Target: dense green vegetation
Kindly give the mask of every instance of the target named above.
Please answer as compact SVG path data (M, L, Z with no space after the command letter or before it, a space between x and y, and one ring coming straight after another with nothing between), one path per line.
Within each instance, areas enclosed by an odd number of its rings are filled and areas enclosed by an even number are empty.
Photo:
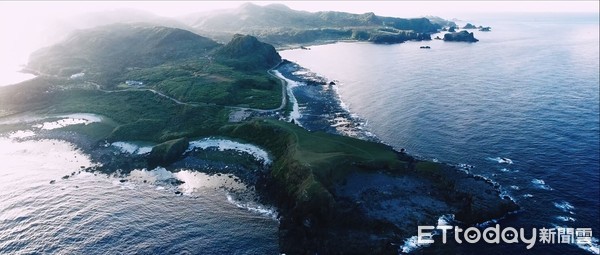
M366 254L403 238L404 232L391 222L362 214L359 203L336 195L334 187L345 182L348 174L363 171L422 177L435 183L434 192L427 194L456 207L456 219L470 224L500 217L519 208L511 201L499 198L493 186L443 164L417 160L386 145L322 132L310 132L294 124L277 120L280 116L273 110L280 105L282 88L279 80L269 75L267 71L282 61L273 46L261 42L252 36L236 35L225 46L185 30L137 25L113 25L78 32L62 43L39 51L32 56L29 69L42 75L37 78L17 85L0 87L0 118L17 114L47 115L77 113L91 113L103 116L103 122L67 126L59 129L57 134L64 135L61 131L71 131L86 135L86 148L101 154L94 159L102 162L106 173L122 169L152 168L156 166L168 166L180 159L189 146L190 139L214 136L255 144L267 150L274 158L269 174L256 173L256 188L273 198L281 210L280 241L281 251L289 253L315 253L322 247L333 247L355 241L362 236L384 236L380 244L364 238L361 250L347 249ZM299 13L280 5L258 8L248 3L244 8L273 15L273 22L300 24L314 22L337 26L348 25L352 27L328 27L282 29L280 34L267 32L261 36L282 42L309 42L325 38L335 40L346 38L384 43L396 43L411 39L429 39L426 32L436 28L426 19L402 19L379 17L371 13L360 15L333 12ZM148 155L117 157L98 146L105 141L145 141L158 143ZM252 161L247 157L211 151L204 153L205 159L243 164ZM254 119L234 123L228 121L232 111L254 112ZM0 124L0 132L31 128L33 123ZM346 230L365 232L353 237L330 237ZM247 27L261 21L260 16L248 17ZM70 75L81 72L86 74L75 78ZM290 112L290 103L282 111Z
M250 3L246 3L238 8L209 13L201 13L187 16L187 24L195 28L201 33L226 41L233 35L238 33L249 34L257 37L263 41L278 46L282 46L317 43L326 41L351 40L371 41L377 43L396 43L411 40L430 40L429 34L435 32L443 27L437 22L432 22L426 18L418 18L408 19L378 16L373 13L356 14L327 11L314 13L310 12L293 10L282 4L276 4L261 6ZM381 33L380 29L390 29L385 33ZM364 34L365 36L352 36L357 34Z
M228 44L221 46L207 39L178 29L138 27L127 25L114 25L77 33L64 43L39 51L32 57L31 68L49 74L19 85L0 88L0 108L7 114L29 111L45 114L55 114L85 112L106 116L110 121L88 125L73 125L66 129L83 133L99 141L105 139L109 141L128 140L160 142L149 157L149 165L164 165L176 159L187 145L187 139L217 135L250 142L265 148L275 156L276 160L272 174L286 190L286 194L310 207L319 208L323 205L333 206L329 190L332 184L341 179L350 171L368 168L396 170L407 167L389 146L320 132L309 132L293 124L268 119L232 124L227 122L231 106L245 106L275 109L281 101L281 87L279 81L267 74L267 70L282 61L273 46L261 42L251 36L236 35ZM85 77L74 79L68 78L72 72L86 72ZM181 103L148 90L153 89L186 103ZM380 33L394 33L399 31L389 29ZM142 82L137 85L127 81ZM149 45L138 45L138 41Z
M132 67L150 67L170 61L203 57L209 51L219 46L216 42L182 29L153 26L118 24L77 31L64 41L56 45L36 51L31 55L28 67L34 71L52 75L67 76L84 71L88 77L92 77L102 84L109 85L115 82L112 78L121 73L124 69Z
M39 78L20 85L4 87L0 88L0 109L7 113L3 116L20 112L35 112L47 114L77 113L81 112L99 114L113 120L107 124L113 128L106 138L110 140L141 140L161 142L181 137L193 137L211 134L227 121L229 110L222 107L210 106L189 106L179 105L170 100L148 91L128 91L109 93L93 89L86 89L76 88L64 89L66 84L77 87L72 81L64 80L62 84L58 78ZM81 128L86 129L95 128L97 125L89 125Z
M112 140L134 140L165 141L181 137L192 137L210 134L227 121L228 110L220 107L203 106L195 107L178 105L169 100L146 91L129 91L121 93L104 93L96 91L82 90L74 90L57 94L49 110L56 113L81 112L94 113L109 117L120 124L113 131L108 138Z
M144 82L146 88L152 88L183 102L212 105L233 106L242 106L265 109L277 108L281 101L281 85L277 79L268 75L264 69L252 71L241 71L229 66L206 59L198 59L175 63L171 62L149 68L142 68L129 70L119 77L121 81L133 80ZM122 82L117 86L123 90L131 87Z
M217 60L224 63L229 66L231 66L238 70L249 71L269 69L273 67L281 62L281 58L278 54L273 46L259 41L255 37L246 35L237 34L236 33L228 44L218 49L216 53Z
M80 86L94 84L107 90L126 89L154 89L183 102L208 105L237 106L270 109L278 107L281 101L281 87L278 80L268 75L266 71L280 62L281 58L272 46L261 42L250 36L240 36L223 46L209 39L181 29L154 26L139 24L134 25L116 24L76 32L63 42L53 46L39 50L32 55L28 67L32 72L59 78L67 78L76 73L84 73L83 77L78 78L74 81L60 81L72 83L76 82Z

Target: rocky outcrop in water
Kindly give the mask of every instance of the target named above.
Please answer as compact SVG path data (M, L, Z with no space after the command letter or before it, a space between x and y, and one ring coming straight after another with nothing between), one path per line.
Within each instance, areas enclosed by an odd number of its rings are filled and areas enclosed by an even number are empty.
M470 23L468 23L462 28L465 29L477 29L477 26L474 25Z
M473 33L472 32L468 32L463 30L463 31L453 33L449 33L445 34L443 39L444 41L455 42L475 42L479 41L479 40L475 38Z

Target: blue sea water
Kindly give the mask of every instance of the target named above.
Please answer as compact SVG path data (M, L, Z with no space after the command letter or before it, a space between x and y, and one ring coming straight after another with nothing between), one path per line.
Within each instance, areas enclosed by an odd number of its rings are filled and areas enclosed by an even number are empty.
M55 140L39 140L19 141L14 135L0 137L0 254L276 254L278 250L277 233L278 221L259 207L250 207L231 196L228 191L232 189L244 189L242 185L225 176L208 175L192 170L184 170L174 174L162 169L149 171L137 170L128 175L118 176L80 172L81 168L92 166L89 157L67 142ZM171 177L186 182L179 185L169 184Z
M289 50L281 52L282 57L294 62L330 80L338 80L337 88L340 98L350 111L367 122L366 128L384 142L398 149L404 148L413 155L454 164L467 164L475 166L470 172L487 177L501 185L503 192L518 202L523 210L500 221L501 226L527 229L562 226L576 228L593 228L594 245L581 247L566 244L538 245L531 250L526 250L523 245L508 244L492 245L447 245L454 252L473 254L532 254L599 253L600 221L599 76L599 27L597 14L496 14L492 15L473 15L468 21L476 25L491 26L492 32L473 31L480 41L476 43L456 43L434 40L427 42L409 42L393 45L378 45L366 43L341 43L311 47L311 50ZM502 158L509 158L513 164L507 164ZM419 49L423 45L429 45L432 49ZM464 26L467 20L456 23Z
M342 43L281 52L283 56L328 78L338 80L337 91L349 110L367 122L366 128L384 142L418 156L450 163L475 165L472 172L486 176L502 185L502 189L519 203L524 210L499 222L504 227L591 227L596 238L600 236L599 208L599 88L598 15L501 15L476 17L467 20L477 25L492 26L493 32L475 32L479 43L410 42L396 45L378 45L362 43ZM277 221L271 216L237 202L222 186L235 185L219 178L188 170L166 177L184 180L186 184L176 185L154 180L165 172L138 172L136 176L111 176L81 172L65 179L60 178L91 164L87 156L67 143L55 140L19 141L16 136L29 135L27 131L0 137L0 254L277 254ZM448 244L448 253L477 254L573 254L590 252L574 245L538 245L531 251L520 245L464 245ZM511 158L513 164L501 164L501 157ZM418 49L422 45L431 45L431 50ZM139 178L151 180L143 183Z

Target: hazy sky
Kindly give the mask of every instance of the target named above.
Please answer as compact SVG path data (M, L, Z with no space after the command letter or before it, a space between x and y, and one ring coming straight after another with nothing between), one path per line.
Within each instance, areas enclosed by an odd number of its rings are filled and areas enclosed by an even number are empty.
M217 9L234 8L248 1L172 1L168 2L154 1L69 1L57 2L43 1L39 2L27 1L16 1L10 2L0 1L0 34L2 38L0 42L0 70L14 62L25 63L30 52L40 47L44 40L43 35L52 24L51 20L67 20L72 16L77 16L90 12L128 8L145 10L162 16L175 17L196 12L209 11ZM283 3L293 9L311 11L321 11L330 10L357 13L373 12L379 15L402 17L419 17L427 15L434 15L449 19L454 18L469 19L468 13L503 12L599 12L599 1L576 2L572 1L553 1L549 2L535 1L399 1L381 1L375 2L351 1L260 1L255 3L261 5L265 5L273 3Z
M599 1L373 1L369 2L361 1L249 1L261 5L273 3L283 3L294 9L314 11L336 10L356 13L373 12L379 15L400 15L406 17L414 17L428 15L444 15L474 12L586 12L599 12ZM164 16L176 16L194 12L236 7L247 1L172 1L168 2L154 1L88 1L74 2L0 2L2 15L17 16L32 10L43 11L35 15L50 16L62 16L89 11L95 11L119 8L133 8L145 10Z

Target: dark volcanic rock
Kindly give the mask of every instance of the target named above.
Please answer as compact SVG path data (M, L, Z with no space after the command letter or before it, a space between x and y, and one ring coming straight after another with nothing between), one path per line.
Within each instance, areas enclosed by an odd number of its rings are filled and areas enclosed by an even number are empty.
M487 32L491 31L491 27L482 27L478 30L480 31Z
M396 254L405 239L415 235L419 225L435 225L441 215L455 215L456 225L469 226L505 216L509 213L519 210L519 206L509 198L500 196L499 187L490 180L461 171L453 166L417 160L403 153L397 154L412 164L412 170L392 175L386 171L367 170L354 172L330 188L335 204L325 215L302 207L298 204L293 204L286 208L285 203L281 205L280 238L280 251L289 254Z
M463 31L452 33L448 33L444 35L444 41L467 42L475 42L480 41L474 37L474 34L463 30Z

